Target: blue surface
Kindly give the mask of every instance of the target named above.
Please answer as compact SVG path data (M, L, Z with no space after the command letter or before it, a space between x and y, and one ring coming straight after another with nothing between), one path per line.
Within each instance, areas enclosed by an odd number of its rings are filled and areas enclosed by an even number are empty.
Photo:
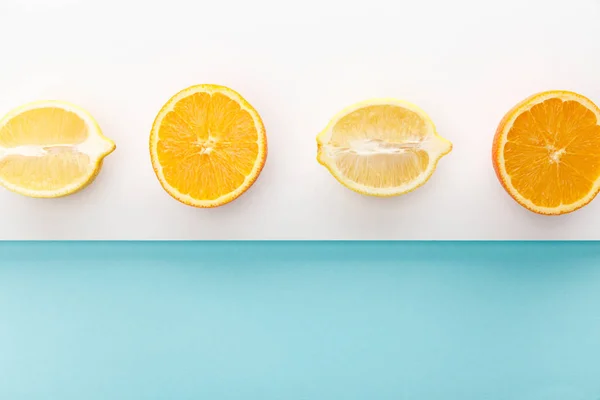
M599 400L600 392L600 243L285 243L198 243L4 243L0 245L0 400L190 399L301 400L315 399L516 400Z

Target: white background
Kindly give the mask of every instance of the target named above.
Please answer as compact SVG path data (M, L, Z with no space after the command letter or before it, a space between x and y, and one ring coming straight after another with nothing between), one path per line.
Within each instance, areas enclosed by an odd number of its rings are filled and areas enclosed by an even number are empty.
M0 190L0 239L600 239L600 198L578 212L562 217L540 217L520 207L502 190L492 170L490 151L495 128L506 111L529 94L548 89L575 90L600 103L600 0L502 0L498 1L438 0L301 1L253 0L210 1L188 0L151 1L117 0L0 0L0 114L29 101L50 98L72 101L94 114L105 134L116 142L117 150L106 159L101 174L91 186L76 195L54 200L27 198ZM256 184L235 202L217 209L203 210L182 205L164 192L152 172L148 151L148 137L154 116L171 95L185 87L200 83L219 83L239 91L261 113L267 129L269 148L267 163ZM362 99L390 96L412 101L428 111L441 135L454 142L454 152L443 158L429 183L409 195L388 199L364 197L340 186L316 160L316 135L340 109Z

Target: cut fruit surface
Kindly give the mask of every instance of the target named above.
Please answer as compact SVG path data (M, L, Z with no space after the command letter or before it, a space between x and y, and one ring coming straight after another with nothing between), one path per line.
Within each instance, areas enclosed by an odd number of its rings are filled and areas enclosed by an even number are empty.
M97 123L90 114L76 106L58 101L45 101L28 104L12 111L0 121L0 184L11 191L31 197L53 198L68 195L78 191L91 183L100 171L104 158L115 149L115 144L103 135Z
M153 167L160 183L171 196L185 204L203 208L216 207L230 202L242 195L257 179L265 163L267 152L267 141L264 125L258 113L241 95L229 88L218 85L207 84L189 87L178 93L163 106L155 120L150 137L150 153Z
M520 205L538 214L557 215L572 212L588 204L598 193L600 186L600 109L590 100L579 94L567 91L548 91L533 95L519 103L508 112L498 126L493 143L492 154L493 165L498 178L505 189Z
M439 160L451 151L452 143L437 134L434 124L425 112L410 103L393 99L375 99L356 104L340 112L317 137L318 152L317 158L341 184L359 193L375 196L396 196L412 191L427 182L435 170Z

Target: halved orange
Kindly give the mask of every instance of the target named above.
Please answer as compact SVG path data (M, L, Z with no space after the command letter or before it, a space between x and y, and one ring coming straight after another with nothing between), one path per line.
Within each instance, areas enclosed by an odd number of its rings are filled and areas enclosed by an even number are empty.
M580 209L594 199L600 189L600 109L589 99L577 93L566 91L546 91L529 97L519 103L506 114L498 126L493 143L492 156L494 169L501 184L514 200L524 207L536 213L548 215L560 215Z
M164 105L155 119L150 136L150 151L153 168L160 183L170 195L184 204L204 208L215 207L231 202L248 190L258 177L264 166L267 154L267 141L264 125L257 111L236 91L220 85L206 84L189 87L179 92Z

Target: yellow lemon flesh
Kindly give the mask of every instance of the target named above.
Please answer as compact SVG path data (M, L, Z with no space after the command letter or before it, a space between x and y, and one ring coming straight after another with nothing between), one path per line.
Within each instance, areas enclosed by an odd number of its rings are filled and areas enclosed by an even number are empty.
M76 192L91 183L100 171L103 159L115 149L115 144L104 136L92 116L78 107L60 101L48 101L28 104L12 111L0 121L0 185L12 191L26 196L48 198L60 197Z
M437 134L434 124L424 111L412 104L394 99L375 99L353 105L339 113L317 137L318 153L317 158L343 186L363 194L382 197L395 196L409 192L426 183L436 169L438 161L452 150L452 144Z

